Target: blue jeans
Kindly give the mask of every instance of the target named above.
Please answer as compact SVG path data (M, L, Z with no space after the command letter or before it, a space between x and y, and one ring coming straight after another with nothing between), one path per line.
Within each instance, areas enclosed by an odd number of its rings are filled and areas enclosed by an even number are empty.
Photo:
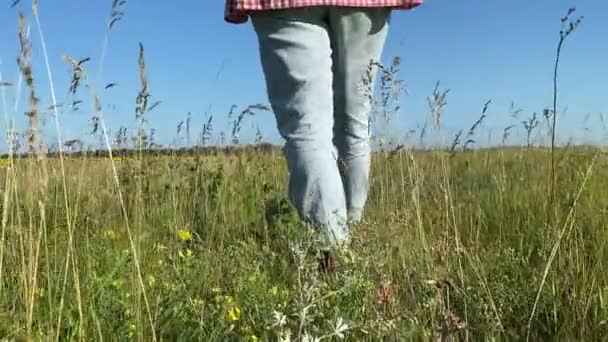
M268 98L276 117L279 132L286 141L284 148L289 174L289 197L302 218L323 229L327 248L347 244L349 240L348 223L360 221L368 195L371 153L369 137L369 118L371 107L371 91L376 70L370 64L379 60L387 35L391 10L383 8L310 7L301 9L255 12L251 17L259 41L261 62L265 76Z

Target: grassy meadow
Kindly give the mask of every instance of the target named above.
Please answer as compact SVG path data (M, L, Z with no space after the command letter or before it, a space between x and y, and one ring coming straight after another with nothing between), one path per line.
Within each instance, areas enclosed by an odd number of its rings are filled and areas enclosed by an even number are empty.
M480 150L460 153L400 151L375 154L370 204L364 223L353 228L353 250L340 258L339 270L334 274L318 273L313 232L300 223L285 197L285 167L279 150L249 148L228 153L116 158L83 157L64 160L65 177L57 160L15 160L2 166L3 209L0 286L0 335L10 338L28 336L35 340L250 340L367 340L522 340L600 340L608 336L608 275L604 274L608 217L606 158L594 149L560 149L555 203L548 207L549 151L518 149Z
M220 133L223 144L241 146L227 149L159 149L145 116L161 102L150 97L143 43L139 46L138 64L141 89L134 95L136 132L122 128L111 137L104 120L102 91L117 85L96 86L89 80L87 60L63 56L73 74L69 89L70 99L77 94L91 104L92 137L101 141L95 152L61 134L60 115L73 109L59 106L49 68L49 85L40 85L31 65L31 47L43 47L41 55L49 66L36 0L31 15L20 17L19 83L1 81L2 109L7 118L25 111L28 127L17 128L7 122L9 152L0 162L0 339L10 341L350 341L605 340L608 335L608 277L606 273L608 226L608 160L601 147L556 146L557 68L562 44L579 24L570 11L563 22L555 66L554 107L503 129L503 147L483 149L476 147L490 101L470 129L459 132L445 148L413 148L414 144L382 144L377 126L391 127L400 102L399 57L382 69L373 115L374 139L384 147L374 154L370 200L363 223L352 227L352 249L338 257L338 271L327 274L318 271L315 230L301 222L286 197L287 170L280 149L260 144L264 138L256 133L255 144L245 147L239 139L245 121L268 107L256 104L238 112L236 106L230 110L231 132ZM439 130L448 92L438 85L429 99L429 122L417 134L421 142ZM101 62L108 52L108 36L122 18L125 1L113 1ZM217 135L210 115L205 119L199 145L210 146ZM16 89L24 93L25 109L7 102L5 93ZM38 99L39 86L51 91L53 101L46 110ZM507 147L507 139L515 129L524 135L522 147ZM177 126L190 144L190 118ZM40 131L53 132L63 140L48 142ZM538 137L550 137L551 147L541 147ZM37 45L30 41L29 25Z

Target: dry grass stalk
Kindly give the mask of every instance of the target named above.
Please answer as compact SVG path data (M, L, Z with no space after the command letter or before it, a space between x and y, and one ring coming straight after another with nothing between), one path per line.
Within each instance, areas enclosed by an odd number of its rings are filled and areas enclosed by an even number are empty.
M255 139L254 144L257 144L255 145L262 143L263 139L263 135L260 129L259 125L257 125L256 128L256 135Z
M108 29L111 30L113 29L114 25L124 17L124 11L123 9L124 5L128 2L125 0L113 0L112 9L109 22L108 23Z
M39 100L36 94L32 67L30 63L31 51L31 43L28 37L24 13L20 11L19 16L19 31L18 35L19 39L21 55L17 59L20 71L24 79L29 90L29 94L28 98L29 104L29 110L25 113L28 118L29 124L29 129L27 139L30 155L35 156L39 159L42 157L42 149L39 131L39 110L38 108Z
M583 17L579 17L573 20L572 16L576 10L575 8L570 8L565 16L561 20L562 27L560 31L560 38L556 49L553 79L553 103L551 129L551 191L550 204L554 203L556 180L556 165L555 152L556 136L557 114L558 76L558 71L562 48L566 38L572 34L578 27L582 21Z
M492 100L488 100L484 105L481 116L480 116L476 122L472 125L467 134L467 140L463 146L463 150L467 150L467 148L471 145L476 143L476 142L473 138L475 134L476 131L483 122L487 116L487 111Z
M78 61L74 61L71 63L72 67L72 78L69 90L71 94L76 94L77 91L80 84L81 75L82 71L82 65L87 62L91 60L88 57Z
M527 120L525 120L521 122L526 132L526 145L528 149L531 147L531 139L532 133L537 126L538 128L539 123L536 112L534 112L532 116Z
M163 102L161 101L157 101L155 102L148 108L147 112L149 112L156 108L157 107Z
M99 123L101 130L108 152L112 168L112 173L117 190L118 196L129 244L129 248L134 260L134 266L136 273L139 293L142 295L151 331L153 341L157 341L156 332L154 322L145 284L143 278L142 271L140 263L138 250L136 246L134 233L131 227L128 213L126 207L125 200L121 189L121 185L116 166L113 158L113 154L106 127L102 115L102 108L101 101L95 89L88 80L87 74L85 69L81 67L81 75L94 100L94 112L93 116L99 118ZM145 77L145 64L140 62L140 74L145 93L147 93L147 81ZM74 59L68 56L64 56L65 60L72 65L76 62ZM143 61L143 47L140 43L140 61ZM141 70L143 65L143 73ZM142 113L142 121L143 119L143 111Z
M450 148L450 157L452 157L456 154L456 150L458 146L459 146L461 142L461 138L463 131L461 130L457 132Z
M66 55L62 58L72 67L72 78L69 90L70 94L76 94L77 91L80 85L81 79L84 73L83 64L90 60L90 58L86 58L79 60L74 59L70 56ZM91 118L91 123L92 129L91 134L97 133L99 129L99 123L100 119L97 113L101 112L101 105L99 97L96 94L94 97L94 109L95 109ZM78 100L73 102L71 106L74 111L78 110L80 104L84 101Z
M505 145L507 141L510 136L510 131L516 126L514 125L510 125L506 127L503 130L502 140L502 144Z
M190 130L191 118L191 114L189 111L188 116L186 122L186 146L189 147L190 145Z
M150 95L148 91L148 82L146 72L145 56L144 51L144 47L142 43L139 44L139 56L138 60L139 68L139 75L141 86L141 88L136 99L136 120L143 120L143 116L147 110L148 102Z
M432 115L434 126L437 130L441 125L441 119L444 109L447 104L446 98L450 90L448 89L441 91L439 89L440 82L438 81L436 84L432 94L427 100L428 102L429 109Z
M232 143L238 144L240 140L239 138L239 134L242 128L242 125L246 116L248 115L253 116L256 114L256 111L270 111L270 108L268 106L260 104L254 104L256 105L251 105L247 107L242 111L239 114L233 123L232 134ZM236 107L232 105L229 115L229 117L233 115L233 111Z

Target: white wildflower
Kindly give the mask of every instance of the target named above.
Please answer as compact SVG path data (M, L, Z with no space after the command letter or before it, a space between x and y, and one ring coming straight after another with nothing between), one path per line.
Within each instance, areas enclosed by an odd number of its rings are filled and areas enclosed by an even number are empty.
M302 339L302 342L320 342L321 340L321 339L310 335L308 332L305 332L305 333Z
M344 332L345 332L350 329L349 328L348 324L345 323L341 317L340 316L335 323L334 328L334 333L338 338L343 339L345 338Z
M275 326L282 327L286 325L287 323L287 316L282 313L278 311L274 310L273 313L274 318L274 322L272 326L275 327Z
M289 330L281 333L279 337L279 342L291 342L291 332Z

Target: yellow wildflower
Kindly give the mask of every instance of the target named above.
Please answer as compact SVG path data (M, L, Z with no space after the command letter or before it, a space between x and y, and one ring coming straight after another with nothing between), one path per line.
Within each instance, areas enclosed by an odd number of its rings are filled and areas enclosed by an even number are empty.
M151 275L149 275L148 278L148 283L150 287L153 287L155 285L156 281L155 277Z
M251 335L250 337L250 341L255 342L259 341L259 338L255 335Z
M278 286L274 286L270 289L270 293L274 296L277 296L279 292L279 290Z
M240 320L241 315L241 311L239 307L235 305L232 307L228 313L229 319L234 322Z
M104 237L110 240L115 240L118 236L118 235L115 231L110 229L104 232Z
M196 308L200 308L200 307L204 306L205 302L204 300L198 297L193 297L195 298L190 298L189 301L192 306Z
M178 239L183 242L187 242L192 240L192 233L187 229L182 229L178 231Z
M112 282L112 286L113 286L118 289L122 288L123 284L124 286L124 281L121 279L117 279Z

